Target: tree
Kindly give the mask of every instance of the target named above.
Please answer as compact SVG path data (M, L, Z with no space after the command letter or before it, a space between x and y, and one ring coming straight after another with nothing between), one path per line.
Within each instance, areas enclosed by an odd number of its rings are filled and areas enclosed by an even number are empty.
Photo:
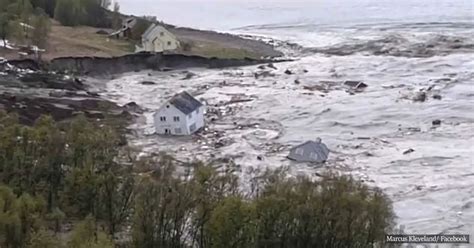
M9 26L11 18L9 14L6 12L0 12L0 38L3 42L3 44L6 48L7 43L6 42L7 37L10 35L9 30Z
M256 240L256 232L257 234L255 218L256 210L253 204L245 201L239 197L229 197L222 200L212 212L209 222L207 226L208 232L211 238L211 247L219 248L234 247L253 247Z
M50 232L47 230L42 228L38 231L32 234L32 236L30 239L29 244L25 247L30 248L57 248L61 247L60 241Z
M0 186L0 247L23 247L31 240L33 233L39 231L42 227L42 218L45 212L44 203L41 199L33 197L28 194L23 194L18 198L8 186Z
M53 18L54 16L54 12L56 4L56 0L31 0L31 2L34 8L40 8L44 10L49 17Z
M120 5L118 1L115 1L113 7L112 24L112 26L115 30L116 29L120 28L122 23L121 24L120 11Z
M97 229L97 224L95 220L92 216L88 216L74 228L71 239L68 243L68 247L75 248L112 248L114 247L113 243L109 237L104 233L98 230Z
M79 19L81 18L80 13L82 13L82 10L80 5L80 1L66 0L57 0L54 12L54 18L59 21L62 25L69 26L75 26L79 24Z
M100 0L100 6L105 9L108 9L109 8L111 4L111 0ZM115 8L115 3L114 6Z
M36 9L36 14L32 17L32 21L31 22L33 28L31 32L32 32L31 36L32 42L32 44L37 46L40 48L46 48L48 37L50 30L50 25L51 25L48 17L45 12L41 9Z
M133 228L132 235L134 247L146 248L161 247L168 247L173 248L184 247L186 241L187 227L187 222L192 214L194 197L193 199L192 188L189 181L182 181L173 177L174 167L169 158L165 156L159 163L160 168L152 174L150 178L144 178L137 188L138 195L135 202L135 209L133 219Z

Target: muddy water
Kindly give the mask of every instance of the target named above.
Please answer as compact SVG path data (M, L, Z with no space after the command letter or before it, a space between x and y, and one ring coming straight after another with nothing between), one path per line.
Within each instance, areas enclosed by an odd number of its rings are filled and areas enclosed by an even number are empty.
M106 83L106 89L102 95L121 104L133 101L147 110L142 118L131 127L137 132L128 139L145 153L164 151L174 154L181 160L231 158L238 166L236 170L244 184L253 173L268 167L290 166L293 176L301 173L312 175L328 168L347 173L384 189L393 200L398 223L405 226L405 232L420 233L457 232L474 234L474 71L472 30L456 29L454 33L440 35L436 26L430 32L406 31L406 27L393 28L385 33L375 35L366 28L357 27L359 32L347 36L355 29L346 29L342 32L330 28L319 34L333 39L320 43L301 42L302 48L290 52L297 61L277 64L277 69L249 67L214 70L190 69L197 76L183 81L188 71L155 72L149 71L123 75ZM209 113L207 130L196 136L175 138L154 135L152 113L175 93L186 89L209 106L209 112L218 111L221 117ZM330 161L322 167L304 164L294 164L286 159L289 147L320 136L331 150ZM279 38L275 31L281 28L256 27L241 31L250 34L258 34ZM343 85L345 80L361 80L369 86L359 93ZM425 92L426 100L420 103L412 99L420 92ZM156 85L141 85L139 81L155 81ZM267 71L269 75L256 78L254 74ZM440 120L442 125L433 125L433 120ZM231 103L238 98L246 102ZM294 74L289 75L284 72L288 69Z

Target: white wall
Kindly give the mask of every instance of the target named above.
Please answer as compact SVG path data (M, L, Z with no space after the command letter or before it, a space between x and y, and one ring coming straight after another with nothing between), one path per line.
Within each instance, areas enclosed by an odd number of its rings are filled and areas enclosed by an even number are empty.
M166 129L168 129L172 135L188 135L190 134L189 130L189 126L187 124L187 117L180 111L172 105L166 104L156 112L154 116L154 120L156 133L161 134L166 134ZM179 122L174 122L174 117L179 117ZM176 133L176 128L181 128L181 133ZM166 121L161 121L159 117L166 117Z
M161 52L167 50L174 50L178 48L179 46L179 42L174 35L161 26L156 26L145 38L142 42L143 42L143 46L145 51Z
M198 110L193 112L188 115L185 115L175 107L171 105L166 104L156 112L154 116L155 129L156 133L161 134L166 134L166 129L170 130L169 134L174 135L189 135L204 127L204 115L205 107L203 106L198 109ZM174 119L175 115L180 118L180 122L175 122ZM191 131L190 128L194 123L196 127L195 130ZM176 128L181 128L181 133L176 133ZM166 117L166 121L161 121L160 117L164 117L162 116ZM166 107L169 106L169 108Z
M190 131L190 133L196 132L198 130L203 127L204 127L204 113L205 107L203 106L196 111L194 111L187 116L187 122L188 128ZM190 128L194 123L195 125L195 130L191 130Z

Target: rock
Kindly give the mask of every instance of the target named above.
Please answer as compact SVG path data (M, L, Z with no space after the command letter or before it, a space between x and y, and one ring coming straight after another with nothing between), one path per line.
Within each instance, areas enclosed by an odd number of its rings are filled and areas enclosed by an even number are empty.
M152 81L143 81L141 82L140 83L140 84L145 85L155 85L156 83Z
M61 97L65 97L67 95L65 91L61 90L55 90L50 92L47 94L51 97L56 97L60 98Z
M84 113L88 118L99 119L104 119L105 117L104 113L103 113L100 111L84 111Z
M344 84L345 85L354 89L363 89L369 86L361 81L345 81Z
M414 97L413 96L413 101L416 102L425 102L426 100L426 93L422 91L417 93L416 93Z
M271 68L276 70L277 69L274 65L273 63L269 63L267 66L269 67L267 68Z
M101 29L102 30L99 30L95 33L98 34L102 35L106 35L110 34L106 31Z
M433 99L440 100L442 99L442 96L438 94L436 94L432 96Z
M367 157L373 157L374 156L371 152L367 151L363 152L363 154Z
M433 120L432 123L433 126L440 126L441 124L441 120L437 119L435 120Z
M259 155L258 157L257 155L257 160L262 161L263 159L263 157Z
M139 113L143 113L143 112L139 105L135 102L130 102L126 104L122 107L131 112Z
M324 86L320 85L313 85L311 86L303 86L303 89L313 91L317 91L315 90L327 93L328 91Z
M196 76L196 74L191 72L188 72L182 80L188 80Z
M216 149L220 148L225 146L226 145L222 142L219 141L215 143L214 146Z
M293 82L298 85L301 83L298 79L297 79Z
M415 151L415 150L411 148L403 152L404 155L409 154Z
M266 68L265 65L261 65L256 68L263 70Z
M293 73L291 70L287 69L286 69L284 73L288 75L292 75Z
M262 72L258 72L254 73L255 80L256 79L257 79L261 77L265 78L266 77L272 77L276 75L268 71L264 71Z
M308 73L308 70L307 69L303 69L303 73Z

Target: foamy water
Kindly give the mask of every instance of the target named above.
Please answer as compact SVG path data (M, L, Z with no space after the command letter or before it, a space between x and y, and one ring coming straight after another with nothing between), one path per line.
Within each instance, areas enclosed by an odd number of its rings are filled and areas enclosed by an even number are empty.
M446 21L446 15L443 22L410 22L345 25L319 25L312 23L293 25L284 24L254 25L236 29L231 32L277 39L297 43L301 48L289 51L296 61L276 64L277 70L265 68L275 76L254 78L254 73L263 71L254 66L219 70L190 69L198 76L189 80L182 80L187 72L145 72L126 74L108 82L103 96L122 104L133 101L147 109L142 119L132 127L137 133L129 137L132 144L147 152L168 151L183 160L195 159L212 160L225 157L234 159L244 183L256 171L269 167L290 166L292 175L302 173L310 175L329 168L353 175L385 190L393 201L398 225L404 225L406 233L468 233L474 236L474 71L474 39L473 24L467 19ZM202 136L170 138L154 135L151 114L164 102L177 92L187 90L206 102L213 109L224 111L224 117L208 123L208 129ZM330 161L322 168L301 164L290 163L286 158L289 147L320 136L331 150ZM354 94L342 84L346 80L361 80L369 86L363 91ZM426 102L413 102L412 97L420 91L426 92ZM227 105L223 103L238 98L252 101ZM143 80L155 81L157 85L140 85ZM310 90L304 86L321 85L320 90ZM441 120L441 126L433 126L433 120ZM284 74L285 69L293 71L292 75ZM435 94L441 96L440 100L432 98ZM220 142L219 148L214 148L216 141ZM414 152L403 154L411 148Z

